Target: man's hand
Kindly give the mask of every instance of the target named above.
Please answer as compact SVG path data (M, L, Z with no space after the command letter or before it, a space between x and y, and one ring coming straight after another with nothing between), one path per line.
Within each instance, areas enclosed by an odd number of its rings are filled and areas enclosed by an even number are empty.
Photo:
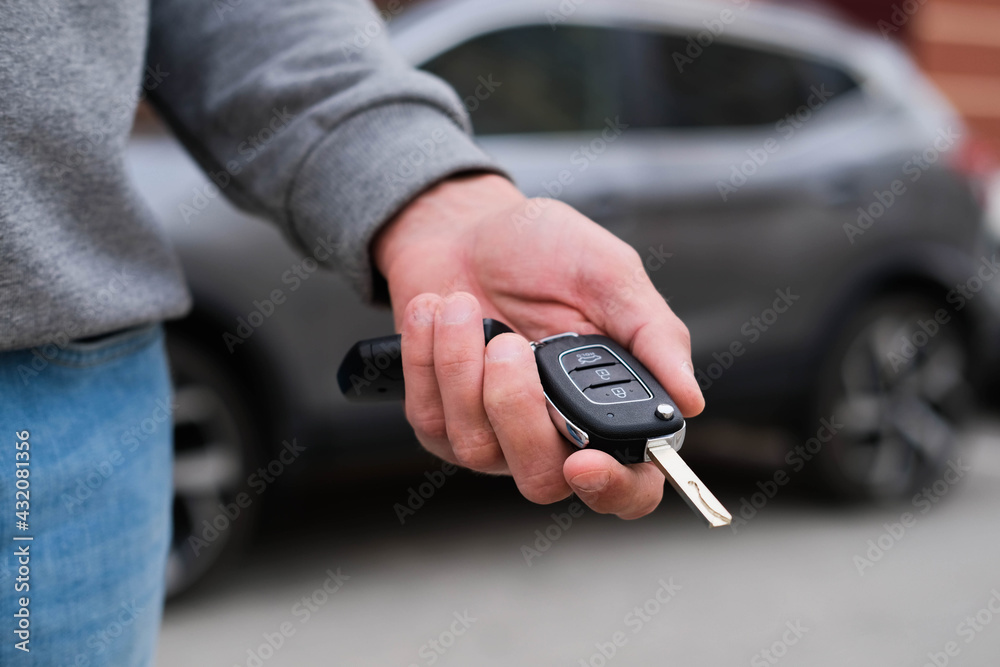
M602 451L574 449L556 430L548 415L535 362L527 341L562 332L603 333L620 342L648 367L674 399L685 418L698 414L705 404L692 370L689 333L650 282L638 255L631 247L571 208L553 200L527 200L509 181L493 174L454 178L435 187L414 201L383 230L372 245L375 262L388 281L397 329L402 332L402 355L406 389L406 412L420 442L435 455L477 471L512 475L523 496L537 503L553 503L574 493L596 511L635 519L652 511L662 498L663 476L651 463L624 466ZM502 334L484 347L483 316L499 319L524 335Z

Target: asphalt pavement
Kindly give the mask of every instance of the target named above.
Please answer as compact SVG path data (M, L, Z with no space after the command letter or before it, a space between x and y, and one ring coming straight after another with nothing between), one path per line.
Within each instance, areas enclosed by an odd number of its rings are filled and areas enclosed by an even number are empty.
M581 511L570 501L542 508L518 499L510 482L466 475L406 477L378 486L310 494L270 513L267 528L240 563L226 568L200 589L168 605L159 650L160 666L460 666L464 667L652 665L717 666L745 665L986 667L1000 664L1000 423L982 422L966 434L962 453L947 474L918 499L891 506L848 507L818 502L788 488L768 488L766 472L698 470L728 507L747 518L735 529L707 530L677 497L669 496L654 515L632 523Z

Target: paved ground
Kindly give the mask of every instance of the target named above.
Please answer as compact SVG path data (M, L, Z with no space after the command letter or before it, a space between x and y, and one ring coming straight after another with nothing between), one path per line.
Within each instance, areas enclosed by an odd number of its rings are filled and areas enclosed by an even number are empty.
M288 526L268 531L240 565L216 578L207 588L168 607L159 652L160 666L323 666L450 665L466 667L648 665L716 666L785 664L810 666L995 665L1000 661L1000 612L1000 578L1000 426L983 426L970 433L962 462L974 467L959 484L939 483L940 504L851 509L818 505L784 489L735 534L727 529L709 532L673 497L652 518L630 523L588 514L559 526L550 514L568 511L569 503L542 509L517 500L496 482L451 478L401 527L392 504L405 501L412 478L350 502L344 495L309 499L332 509L304 519L295 507L287 509ZM712 482L723 501L735 509L763 475L746 474ZM900 523L904 511L914 515L907 528Z

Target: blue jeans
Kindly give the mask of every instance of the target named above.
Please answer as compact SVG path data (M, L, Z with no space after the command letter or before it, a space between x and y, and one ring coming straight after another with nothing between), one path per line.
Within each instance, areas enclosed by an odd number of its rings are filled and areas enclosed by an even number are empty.
M172 460L171 394L161 327L157 325L115 334L89 342L69 342L28 350L0 353L0 665L125 666L151 665L154 659L164 595L164 572L170 537Z

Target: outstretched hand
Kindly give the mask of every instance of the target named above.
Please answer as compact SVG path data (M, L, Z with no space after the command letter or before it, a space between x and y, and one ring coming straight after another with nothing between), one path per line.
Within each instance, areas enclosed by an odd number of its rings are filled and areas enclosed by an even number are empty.
M635 250L570 207L553 200L528 200L507 180L495 175L476 175L447 180L416 199L379 234L373 246L374 261L388 281L397 330L401 331L407 417L424 447L441 458L481 472L512 475L522 495L537 503L553 503L574 493L596 511L633 519L651 512L662 498L663 476L650 462L625 467L603 451L575 449L556 431L547 412L537 369L527 340L569 331L583 334L602 333L621 343L655 375L687 418L700 413L705 404L692 370L689 332L652 285ZM484 346L483 317L499 318L521 334L502 334Z

